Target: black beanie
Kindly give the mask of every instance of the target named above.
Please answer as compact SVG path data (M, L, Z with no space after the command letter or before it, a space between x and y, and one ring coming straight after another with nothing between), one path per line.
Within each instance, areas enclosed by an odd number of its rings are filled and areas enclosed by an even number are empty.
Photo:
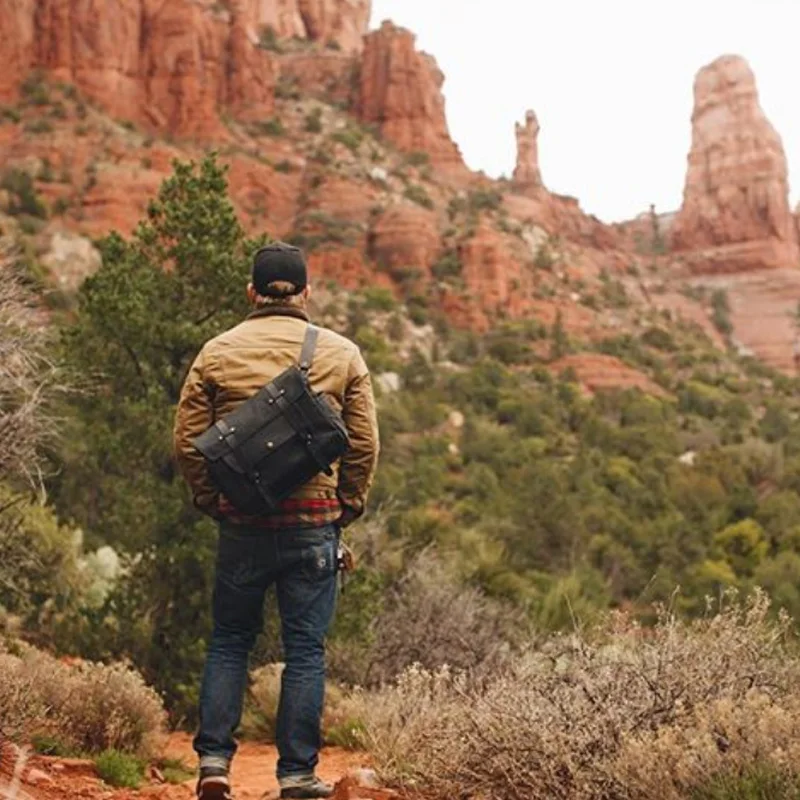
M265 297L276 294L269 291L269 285L276 282L286 282L291 284L295 287L294 291L280 294L299 294L307 287L307 266L302 251L298 248L282 242L275 242L258 250L254 257L252 276L252 282L256 291L260 296Z

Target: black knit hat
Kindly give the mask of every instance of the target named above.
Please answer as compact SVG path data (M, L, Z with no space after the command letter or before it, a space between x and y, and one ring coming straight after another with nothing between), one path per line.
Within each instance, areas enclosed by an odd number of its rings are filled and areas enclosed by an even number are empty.
M306 262L301 249L282 242L275 242L258 250L254 257L252 276L252 282L256 291L260 296L265 297L276 294L270 291L270 284L278 282L290 283L295 287L294 291L279 294L298 294L306 288L308 282Z

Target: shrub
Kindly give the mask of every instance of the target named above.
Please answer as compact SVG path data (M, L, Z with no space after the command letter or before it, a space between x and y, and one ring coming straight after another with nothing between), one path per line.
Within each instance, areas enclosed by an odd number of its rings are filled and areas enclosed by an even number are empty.
M153 755L157 750L166 720L161 701L157 694L145 685L141 677L125 665L115 664L109 666L84 662L74 666L69 666L44 653L29 647L21 647L19 656L0 651L0 734L19 739L30 739L35 736L52 738L71 751L98 753L108 750L119 750L145 758Z
M145 766L142 761L117 750L105 750L94 760L100 778L109 785L120 788L130 788L137 789L143 780L145 772Z
M421 206L429 209L433 209L434 205L433 201L425 188L420 185L413 184L406 187L404 194L405 197Z
M39 71L35 71L28 76L21 84L21 93L23 98L29 103L36 106L45 106L49 104L50 100L49 89L45 81L43 73Z
M333 133L331 139L336 142L342 144L355 154L357 154L364 139L364 133L360 130L351 126L349 126L343 130Z
M26 171L11 169L4 173L0 182L0 187L8 192L10 196L8 210L10 214L15 215L24 214L41 219L47 219L47 209L39 197L32 178Z
M724 336L730 335L734 329L730 317L730 307L727 294L725 290L719 289L712 294L711 301L713 311L712 316L712 322L719 332Z
M37 134L49 133L53 131L53 125L48 119L37 119L28 122L22 127L26 133Z
M456 250L447 250L431 268L432 274L439 280L446 280L456 278L462 274L463 266Z
M274 137L282 137L285 133L285 128L281 120L274 116L273 118L263 121L256 122L251 125L251 130L255 136L259 136L264 135Z
M502 193L496 189L486 188L473 190L469 195L467 200L468 206L472 212L477 212L483 210L496 210L502 205Z
M388 312L394 310L397 305L397 301L392 293L389 289L382 287L369 287L363 291L365 309L375 311L381 311Z
M242 728L244 735L249 738L270 743L275 741L278 705L280 693L283 663L266 664L252 673ZM331 682L326 682L325 703L322 721L323 740L328 744L338 744L343 747L345 741L352 747L357 746L359 731L363 729L363 724L358 717L361 712L360 705L351 701L349 696L342 688Z
M481 683L473 684L447 668L434 672L412 667L394 686L368 696L365 739L380 773L393 785L425 786L432 798L459 796L546 798L613 798L682 800L716 781L766 769L798 778L797 758L800 753L800 664L789 655L789 620L770 623L765 596L757 594L743 604L734 603L700 621L685 625L665 611L649 634L619 613L591 633L552 637L539 648L528 651Z
M430 163L430 156L427 152L421 151L413 151L406 156L406 163L411 166L420 167L428 166Z
M282 52L277 33L271 25L264 25L259 32L259 47L262 49L278 53Z
M309 112L305 119L305 131L311 133L321 133L323 129L322 120L322 109L318 107Z
M425 552L415 558L404 573L382 595L380 608L369 624L366 651L355 648L345 648L332 653L332 666L347 682L367 686L375 686L394 680L414 663L434 671L445 665L458 669L470 670L474 675L486 675L503 663L516 631L524 631L519 614L475 588L461 585L455 572L433 553Z
M13 123L18 123L21 121L22 117L21 113L16 109L12 107L5 107L0 110L0 120L7 120Z

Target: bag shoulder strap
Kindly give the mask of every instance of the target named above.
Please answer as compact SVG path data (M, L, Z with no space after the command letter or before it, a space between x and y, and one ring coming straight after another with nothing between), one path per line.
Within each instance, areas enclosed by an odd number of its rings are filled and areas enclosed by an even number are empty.
M319 328L309 322L306 332L300 356L300 360L299 365L301 371L306 378L313 362L319 334Z

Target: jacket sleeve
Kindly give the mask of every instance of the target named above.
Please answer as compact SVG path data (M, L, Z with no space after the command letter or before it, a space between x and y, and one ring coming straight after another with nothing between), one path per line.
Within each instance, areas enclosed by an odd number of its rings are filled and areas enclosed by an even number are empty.
M343 419L349 435L350 447L342 459L339 473L338 496L344 507L342 524L347 525L363 514L368 493L373 483L379 452L379 436L375 402L369 371L360 352L356 351L349 364L343 409Z
M192 446L191 441L214 423L213 384L208 380L206 352L201 351L192 365L182 388L176 415L174 430L174 451L179 468L190 488L196 508L215 517L219 498L219 494L209 477L204 457Z

